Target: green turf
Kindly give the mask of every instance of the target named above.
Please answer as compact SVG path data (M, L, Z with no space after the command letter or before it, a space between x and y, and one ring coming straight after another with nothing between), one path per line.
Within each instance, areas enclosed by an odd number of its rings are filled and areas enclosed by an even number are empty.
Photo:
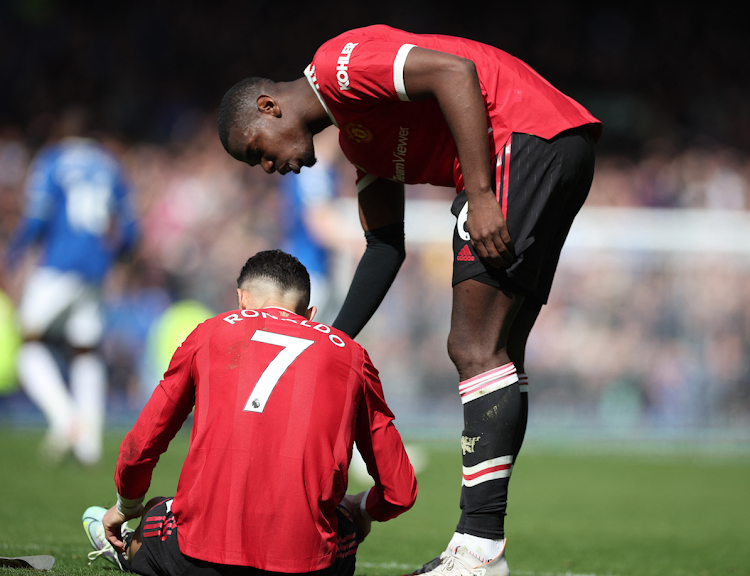
M750 576L750 459L745 455L691 455L688 451L641 455L625 452L605 455L583 450L556 450L529 441L514 472L508 520L508 559L514 576L590 575L649 576ZM108 436L104 465L94 470L83 470L69 462L55 469L41 466L36 456L40 433L0 430L0 556L51 554L57 558L54 574L69 576L89 575L101 571L114 574L102 560L88 567L86 557L89 547L79 520L84 509L91 505L109 506L114 502L113 469L121 434ZM451 535L457 519L460 482L460 457L458 451L441 444L422 444L428 455L428 466L419 474L420 494L413 511L391 522L374 526L372 534L359 550L357 575L363 576L397 576L438 554ZM150 495L173 493L182 458L186 452L187 434L181 433L157 467ZM0 567L0 576L17 575L19 571Z

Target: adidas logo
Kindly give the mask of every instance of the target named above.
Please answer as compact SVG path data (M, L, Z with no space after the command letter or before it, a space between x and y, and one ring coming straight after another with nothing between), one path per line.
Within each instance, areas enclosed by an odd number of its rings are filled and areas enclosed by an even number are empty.
M475 257L472 254L468 244L465 244L461 249L458 254L456 260L459 261L474 261Z

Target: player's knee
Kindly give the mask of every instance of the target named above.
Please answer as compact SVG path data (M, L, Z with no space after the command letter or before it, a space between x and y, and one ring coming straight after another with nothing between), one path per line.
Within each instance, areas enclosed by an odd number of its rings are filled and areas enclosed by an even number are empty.
M452 330L448 338L448 353L462 380L468 378L497 367L510 361L504 342L498 343L495 339L469 338L458 334Z
M143 517L155 506L163 502L169 498L162 496L157 496L152 498L144 504L143 513Z

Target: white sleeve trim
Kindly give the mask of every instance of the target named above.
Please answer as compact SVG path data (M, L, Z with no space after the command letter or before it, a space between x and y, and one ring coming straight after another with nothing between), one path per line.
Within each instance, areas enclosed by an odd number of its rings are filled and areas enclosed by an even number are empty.
M357 193L361 192L376 180L377 178L375 175L367 174L361 178L357 183Z
M142 503L143 503L144 497L139 498L135 499L127 499L123 497L118 493L117 496L117 502L116 506L118 511L124 516L129 517L133 517L135 512L137 512Z
M364 494L360 504L360 509L362 516L366 519L371 521L373 520L369 513L367 512L366 508L366 504L371 488L370 487Z
M406 59L411 49L416 46L412 44L404 44L399 49L396 56L393 67L394 81L394 85L397 93L400 100L404 101L408 101L410 100L406 92L404 78L404 67Z

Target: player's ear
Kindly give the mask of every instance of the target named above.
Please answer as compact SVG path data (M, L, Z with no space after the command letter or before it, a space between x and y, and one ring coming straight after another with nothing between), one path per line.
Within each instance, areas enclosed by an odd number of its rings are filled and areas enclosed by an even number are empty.
M314 306L312 306L308 309L307 309L303 315L307 320L312 321L318 309Z
M270 114L277 117L281 117L281 110L279 105L277 101L273 97L268 95L263 94L258 97L256 101L258 110L261 114Z
M239 288L237 288L238 303L238 307L240 310L244 310L248 309L246 302L244 300L243 296L245 292Z

